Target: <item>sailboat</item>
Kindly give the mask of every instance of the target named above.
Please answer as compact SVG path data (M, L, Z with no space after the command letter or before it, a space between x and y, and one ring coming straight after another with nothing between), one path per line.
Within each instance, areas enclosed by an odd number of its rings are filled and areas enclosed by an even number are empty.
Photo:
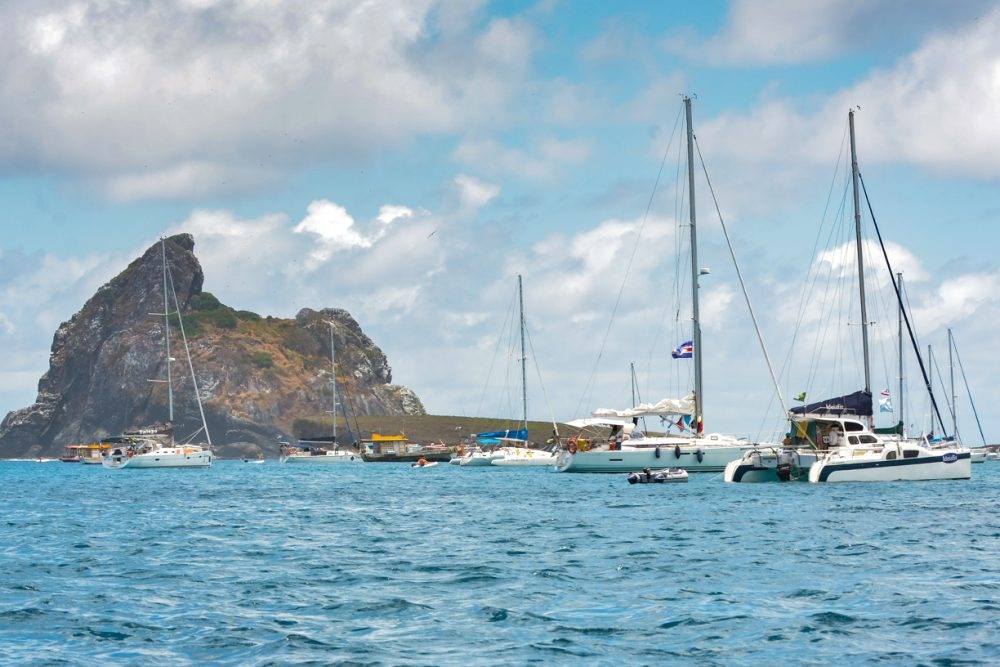
M817 450L817 459L808 469L809 482L841 482L951 479L968 479L971 475L969 450L955 442L935 447L925 439L905 439L901 431L896 438L875 432L873 422L870 362L861 227L860 177L854 131L854 110L848 114L851 148L851 171L854 196L854 214L861 313L861 331L865 389L844 397L792 408L789 412L794 444L807 444ZM900 309L915 343L902 301L899 284L889 270ZM922 360L917 356L932 404L936 405Z
M554 465L555 457L550 451L528 448L527 398L525 324L522 275L517 275L518 316L520 339L520 365L522 416L518 428L479 433L472 435L477 444L459 456L452 458L452 462L465 467L495 466L500 467L549 466Z
M690 97L684 97L686 119L692 283L692 311L693 339L675 350L675 358L693 358L695 391L680 399L665 399L653 404L644 403L624 410L600 409L593 413L594 417L567 423L571 426L609 428L607 435L596 439L575 437L565 441L557 456L555 469L560 472L590 472L597 473L634 472L668 466L702 472L720 472L731 461L738 459L754 445L736 436L703 433L702 342L699 315L699 277L705 272L699 269L697 254L695 190L694 183L694 139ZM656 416L683 429L661 436L647 436L637 429L639 419L645 416Z
M168 421L164 424L124 433L122 439L101 459L102 466L111 469L210 467L213 460L210 437L188 347L179 305L175 295L174 300L180 329L202 422L207 444L179 444L174 441L174 427L173 384L171 366L173 359L170 352L170 304L169 295L172 290L172 282L169 278L166 256L166 239L161 237L164 299L164 338L166 359L168 403Z
M359 452L340 448L337 436L337 410L339 406L336 378L336 364L334 330L333 324L330 324L331 370L332 402L332 436L309 438L301 438L297 447L282 443L280 447L279 463L363 463L364 459Z

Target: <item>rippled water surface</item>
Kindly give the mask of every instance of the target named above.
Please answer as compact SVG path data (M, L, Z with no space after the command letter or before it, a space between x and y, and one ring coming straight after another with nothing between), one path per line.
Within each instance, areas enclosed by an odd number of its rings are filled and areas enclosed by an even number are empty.
M670 664L1000 664L1000 461L975 465L972 481L822 485L725 485L718 474L692 475L689 484L628 486L624 475L566 475L538 469L436 468L417 471L404 464L299 466L222 461L207 470L119 470L58 463L0 462L0 664L352 664L375 665Z

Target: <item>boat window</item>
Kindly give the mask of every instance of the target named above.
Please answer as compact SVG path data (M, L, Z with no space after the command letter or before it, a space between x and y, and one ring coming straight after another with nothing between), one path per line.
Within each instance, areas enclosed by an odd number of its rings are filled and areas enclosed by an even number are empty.
M915 450L903 450L903 458L915 458L919 456L919 451Z
M845 421L844 426L846 431L860 431L864 430L864 427L861 423L849 421Z
M887 460L895 460L897 457L895 450L891 450L887 452L886 457Z
M878 444L878 439L871 435L861 435L859 440L863 443L868 444Z
M852 444L859 444L859 440L857 436L849 436L849 443Z

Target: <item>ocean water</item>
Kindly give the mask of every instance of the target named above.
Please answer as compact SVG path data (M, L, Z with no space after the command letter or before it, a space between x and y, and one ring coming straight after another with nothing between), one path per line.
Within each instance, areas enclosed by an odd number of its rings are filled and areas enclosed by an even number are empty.
M566 475L539 469L463 468L447 465L417 471L404 464L299 466L221 461L208 470L109 470L80 464L0 462L0 664L9 665L468 665L775 664L997 665L1000 661L1000 461L975 465L971 481L821 485L727 485L715 474L692 475L689 484L628 486L624 475Z

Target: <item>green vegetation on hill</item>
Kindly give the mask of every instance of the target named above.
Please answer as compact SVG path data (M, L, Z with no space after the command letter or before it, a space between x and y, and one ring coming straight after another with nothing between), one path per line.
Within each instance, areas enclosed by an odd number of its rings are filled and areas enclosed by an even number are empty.
M443 442L448 445L461 443L462 438L474 433L518 428L518 424L511 420L430 415L402 415L398 416L375 415L357 417L357 426L361 431L361 438L370 437L373 432L385 435L405 434L412 442ZM325 418L316 417L295 420L293 428L295 437L331 434L332 426L329 416ZM529 440L541 446L552 436L552 423L528 421ZM559 424L559 436L576 435L580 430ZM341 415L337 423L338 434L347 437L347 427ZM355 421L352 416L350 431L355 432ZM353 433L356 440L359 434Z

